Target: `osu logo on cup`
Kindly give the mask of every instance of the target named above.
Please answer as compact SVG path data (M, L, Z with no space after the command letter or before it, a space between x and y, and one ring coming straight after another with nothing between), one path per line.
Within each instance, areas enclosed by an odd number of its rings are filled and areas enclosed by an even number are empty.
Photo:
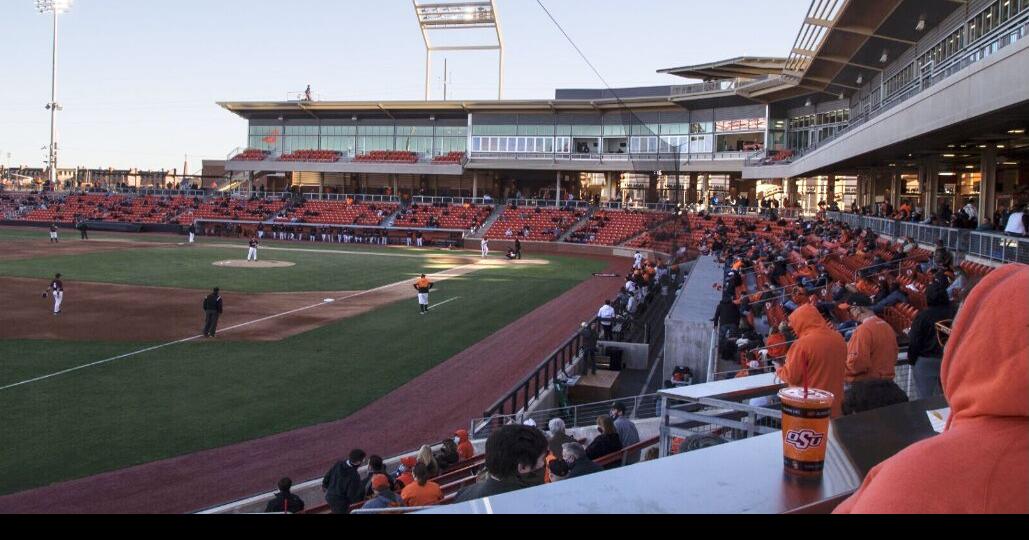
M790 445L801 451L812 448L816 448L822 445L824 439L824 435L809 429L792 430L787 433L785 442Z

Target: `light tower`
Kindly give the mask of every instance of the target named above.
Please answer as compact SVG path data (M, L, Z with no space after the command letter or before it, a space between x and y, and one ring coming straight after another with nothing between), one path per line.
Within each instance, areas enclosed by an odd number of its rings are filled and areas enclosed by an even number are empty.
M68 11L74 0L35 0L36 7L41 14L52 14L53 22L52 69L52 88L51 99L45 108L51 112L51 121L48 165L49 169L49 178L53 189L57 190L57 158L58 150L56 140L56 113L62 109L57 102L57 66L58 44L58 16Z
M498 90L498 99L503 99L504 63L504 45L502 32L495 0L419 4L418 0L412 1L426 48L425 100L429 101L431 94L431 54L437 51L455 51L494 50L498 51L498 69L499 73ZM485 29L495 29L496 43L476 45L434 46L430 37L430 31L470 29Z

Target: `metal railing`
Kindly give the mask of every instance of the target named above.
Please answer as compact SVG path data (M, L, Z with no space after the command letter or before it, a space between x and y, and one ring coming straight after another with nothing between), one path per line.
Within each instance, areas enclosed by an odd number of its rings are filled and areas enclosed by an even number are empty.
M1029 264L1029 238L1024 238L978 232L969 232L968 239L967 254L985 259L1002 263L1020 263Z
M607 414L616 403L620 403L626 407L626 417L635 420L658 418L657 394L647 394L633 397L615 399L585 404L573 405L516 414L499 415L491 417L472 419L469 431L473 439L483 439L488 437L494 427L515 423L523 423L531 419L539 428L546 430L550 420L560 418L568 429L590 427L596 426L596 421L599 416Z
M997 234L976 232L971 230L937 226L870 216L864 216L852 213L828 212L826 215L828 219L843 223L853 228L864 228L883 235L900 238L909 236L920 243L932 245L941 240L946 248L959 253L966 253L1003 262L1013 262L1018 260L1018 241L1013 247L1014 251L1004 249L1003 242L995 240L1007 238ZM991 239L1003 249L998 250L986 248ZM978 236L975 245L976 252L972 253L972 235ZM1022 247L1023 253L1026 248Z

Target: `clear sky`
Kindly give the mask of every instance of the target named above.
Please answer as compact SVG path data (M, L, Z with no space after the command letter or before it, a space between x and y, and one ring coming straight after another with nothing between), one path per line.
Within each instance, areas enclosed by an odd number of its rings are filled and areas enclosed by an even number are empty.
M179 168L188 154L191 172L198 170L202 158L219 159L244 142L245 122L215 105L216 100L281 100L310 84L321 100L420 99L424 97L424 47L410 0L76 0L70 12L60 17L59 102L65 109L59 116L60 167ZM655 73L658 69L705 62L741 55L784 56L789 52L810 0L543 0L545 4L613 87L682 83L681 79ZM42 166L49 137L50 47L51 19L36 12L33 0L0 0L0 164ZM498 0L506 47L505 99L553 98L554 88L597 88L603 86L533 0ZM491 99L496 97L496 52L450 53L451 99ZM435 53L434 97L441 97L443 53Z

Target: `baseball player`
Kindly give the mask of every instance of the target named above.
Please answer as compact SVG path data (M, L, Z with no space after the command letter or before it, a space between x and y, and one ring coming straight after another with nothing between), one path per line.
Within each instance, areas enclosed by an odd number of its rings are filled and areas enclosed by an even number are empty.
M642 269L643 257L640 251L636 251L634 257L634 262L633 269Z
M414 287L418 292L417 296L420 308L420 315L423 315L429 311L429 293L435 284L428 280L425 274L422 274L420 278L415 282Z
M59 243L58 236L58 230L57 223L53 222L50 227L50 243Z
M57 273L55 276L50 285L48 290L51 292L54 302L53 314L58 315L61 311L61 307L63 300L63 284L61 280L61 274ZM47 293L45 291L42 296L46 297Z
M265 235L265 227L263 223L262 223L258 225L257 230L257 236L258 238L263 240L263 239Z
M488 257L489 251L488 240L484 237L481 242L481 248L482 258L485 258L484 259Z
M196 232L196 229L195 224L191 224L189 228L188 229L189 243L190 245L194 244Z
M247 259L248 262L252 261L257 262L257 251L259 243L256 237L252 237L249 241L249 247Z

